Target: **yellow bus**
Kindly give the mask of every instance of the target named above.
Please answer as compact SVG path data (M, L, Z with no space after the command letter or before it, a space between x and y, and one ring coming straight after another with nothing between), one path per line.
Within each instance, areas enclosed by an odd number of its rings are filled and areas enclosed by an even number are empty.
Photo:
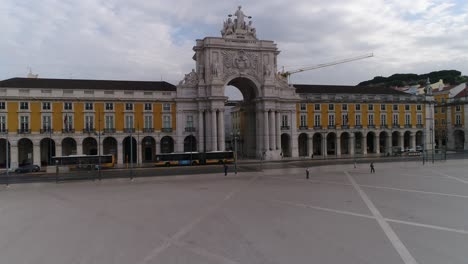
M207 152L203 153L195 152L173 153L165 153L156 155L156 166L170 166L189 165L212 164L219 164L230 163L234 162L234 155L232 151L215 151L211 152Z

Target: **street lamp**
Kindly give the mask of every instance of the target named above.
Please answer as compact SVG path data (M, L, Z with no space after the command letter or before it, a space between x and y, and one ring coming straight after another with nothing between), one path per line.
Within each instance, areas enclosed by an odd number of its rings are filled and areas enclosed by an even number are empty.
M98 177L100 181L102 177L101 172L101 117L99 110L98 112L98 130L99 131L95 132L95 136L97 133L98 139L98 167L97 165L98 173ZM105 134L103 133L102 133L103 135Z
M239 140L240 135L240 131L238 130L233 131L235 132L231 132L231 137L233 138L234 142L234 164L235 174L237 174L237 140Z

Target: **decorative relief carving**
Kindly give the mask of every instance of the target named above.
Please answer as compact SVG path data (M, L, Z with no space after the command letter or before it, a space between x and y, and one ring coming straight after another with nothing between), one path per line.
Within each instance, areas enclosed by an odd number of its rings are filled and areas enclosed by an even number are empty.
M190 73L186 74L185 75L184 79L179 82L179 86L194 87L198 84L198 75L193 68L192 71Z
M224 80L231 76L239 73L246 74L257 77L258 75L259 62L258 55L250 52L246 52L243 50L238 51L222 51L223 61L223 70L224 74L223 78Z

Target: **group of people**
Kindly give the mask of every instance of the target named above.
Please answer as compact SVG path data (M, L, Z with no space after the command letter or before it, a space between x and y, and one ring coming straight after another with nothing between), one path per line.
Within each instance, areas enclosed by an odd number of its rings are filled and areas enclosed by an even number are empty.
M370 173L375 173L375 169L374 164L372 161L370 164ZM306 168L306 179L309 179L309 175L310 173L309 168ZM354 162L354 168L356 168L356 162Z

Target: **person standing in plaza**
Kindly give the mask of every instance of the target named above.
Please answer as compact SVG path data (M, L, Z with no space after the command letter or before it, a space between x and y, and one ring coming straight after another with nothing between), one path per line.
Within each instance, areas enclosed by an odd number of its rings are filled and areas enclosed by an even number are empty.
M306 168L306 179L309 179L309 168Z
M226 163L224 163L224 176L227 176L228 168L228 167Z
M370 172L372 173L375 173L374 164L372 161L370 164L370 170L371 168Z

